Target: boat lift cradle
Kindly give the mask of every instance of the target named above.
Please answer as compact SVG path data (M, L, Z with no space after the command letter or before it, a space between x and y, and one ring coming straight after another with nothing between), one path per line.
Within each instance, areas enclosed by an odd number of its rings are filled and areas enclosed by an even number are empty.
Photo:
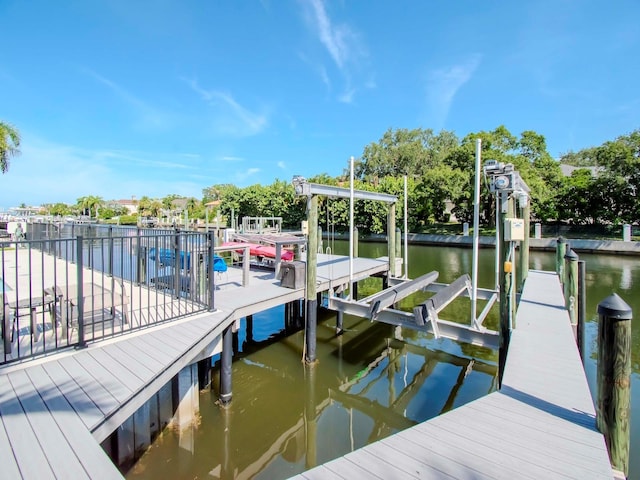
M385 323L428 332L433 334L436 338L442 337L491 348L498 348L499 338L498 332L485 328L482 324L490 309L497 300L497 296L494 291L486 289L477 289L478 299L489 300L478 318L467 325L440 319L438 314L457 297L471 295L471 281L468 274L463 275L450 284L435 283L440 272L432 271L413 280L391 279L395 285L358 301L339 297L334 295L329 296L327 305L329 309ZM434 295L413 309L413 314L392 308L395 303L419 291L436 291Z

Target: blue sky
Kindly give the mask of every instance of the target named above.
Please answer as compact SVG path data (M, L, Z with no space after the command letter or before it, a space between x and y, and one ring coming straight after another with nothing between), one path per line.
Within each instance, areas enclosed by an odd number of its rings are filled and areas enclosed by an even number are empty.
M0 175L0 208L58 202L74 203L79 196L100 195L104 200L173 194L202 198L202 188L222 182L242 186L317 174L339 175L367 144L377 141L388 128L425 128L454 130L459 136L504 124L514 135L530 129L545 135L551 155L596 145L640 127L640 27L640 1L503 1L259 0L91 0L0 0L0 119L14 124L22 133L22 155L13 159L8 174Z

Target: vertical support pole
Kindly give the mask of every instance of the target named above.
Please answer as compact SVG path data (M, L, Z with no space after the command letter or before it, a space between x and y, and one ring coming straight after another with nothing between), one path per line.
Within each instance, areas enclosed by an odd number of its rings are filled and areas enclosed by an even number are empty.
M521 195L519 202L520 218L522 218L524 222L524 239L520 244L519 260L517 272L518 276L518 290L521 292L528 274L529 266L530 230L530 204L528 199L528 195Z
M318 226L318 234L317 232L318 238L317 240L318 244L318 253L323 253L323 234L322 227L320 226Z
M84 323L84 304L83 281L83 237L79 235L76 242L76 254L77 258L76 269L77 293L77 299L78 331L78 347L82 348L86 347Z
M402 258L402 236L401 231L399 227L397 227L395 231L395 258ZM396 267L393 271L394 277L400 277L399 273L400 273Z
M246 342L248 343L252 343L254 339L253 336L253 315L247 315L246 318Z
M177 300L180 298L181 282L181 273L180 242L180 237L179 230L176 228L173 239L174 241L173 249L174 271L174 296Z
M214 232L210 231L207 235L208 239L207 244L207 258L205 263L207 270L207 275L208 283L207 281L208 293L208 301L209 311L215 311L215 275L213 266L214 262L215 244Z
M586 309L586 265L584 260L578 260L578 299L577 320L578 318L577 327L577 344L581 359L584 365L584 332Z
M568 248L568 244L563 237L558 237L556 244L556 272L559 277L561 283L564 279L564 257Z
M598 391L597 414L597 427L604 436L613 468L628 475L630 446L630 392L631 370L631 328L632 310L624 300L614 293L599 303L597 310L599 316L598 333L598 358L597 373Z
M517 267L515 242L508 242L509 260L511 268L508 278L509 283L508 288L509 297L508 299L510 311L509 325L511 329L515 328L515 320L517 311L516 292L517 287L516 283L517 273ZM509 218L515 218L516 206L516 200L513 194L509 196L507 216Z
M565 306L568 311L575 338L577 339L577 328L578 320L577 316L578 300L578 264L579 256L570 248L566 253L564 258L565 260L565 277L564 286Z
M233 345L233 329L231 324L223 332L223 342L221 356L220 381L220 402L222 406L226 406L231 402L232 396L232 367Z
M197 362L198 369L198 379L199 389L202 390L211 384L211 359L212 358L208 357L204 359Z
M477 320L477 292L478 274L479 242L479 221L480 197L481 157L481 140L479 137L476 141L475 175L474 184L474 212L472 262L472 277L471 306L471 315L470 324L475 324ZM497 242L496 244L496 256L497 254Z
M508 262L510 249L509 244L504 238L504 224L508 214L508 193L504 191L499 191L496 197L497 198L498 220L496 228L499 233L499 240L498 244L500 253L499 270L499 292L500 312L499 373L499 384L501 385L506 359L510 337L510 325L511 307L510 302L511 272L511 263Z
M352 235L353 241L353 257L355 258L359 256L358 252L359 244L359 235L357 226L356 225L353 229Z
M317 465L317 423L316 412L315 389L315 368L305 367L305 406L304 413L306 441L305 469L311 469Z
M388 274L390 276L395 276L395 267L396 249L395 226L395 202L389 205L388 213L387 226L388 250L389 267Z
M534 225L534 238L539 239L543 238L542 237L542 228L541 223L537 222Z
M109 225L108 230L108 244L107 275L112 278L113 275L113 254L114 250L113 231L113 227Z
M408 273L408 199L407 174L404 177L404 263L403 261L404 267L403 272L405 280L409 278Z
M316 344L317 302L316 279L318 239L317 231L318 223L318 195L313 195L308 198L307 213L309 230L306 272L306 300L305 347L305 363L310 364L315 363L316 359Z
M343 324L343 319L344 315L342 311L338 310L336 314L336 335L341 335L344 333ZM343 291L341 290L338 294L338 295L341 299L343 296Z
M279 278L280 271L281 267L282 253L282 245L280 242L276 242L276 246L275 265L275 278Z

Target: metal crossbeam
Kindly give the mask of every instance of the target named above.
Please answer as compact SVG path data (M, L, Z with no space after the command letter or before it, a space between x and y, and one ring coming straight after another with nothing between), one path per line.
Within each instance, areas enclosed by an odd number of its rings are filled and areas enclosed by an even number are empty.
M351 194L350 189L336 186L317 184L307 182L303 177L294 177L292 182L294 186L296 194L300 196L304 196L319 195L337 198L350 198ZM397 196L383 193L360 190L353 190L354 199L380 201L387 203L396 203L398 199Z
M423 289L438 278L439 272L433 271L423 275L414 280L406 281L396 286L388 288L376 294L359 301L370 304L370 314L368 318L375 319L379 311L391 306L395 303L410 295Z
M498 349L498 332L482 328L476 328L461 324L440 319L437 326L439 336L453 340L494 349ZM435 334L432 324L416 325L414 314L388 308L379 312L376 317L376 321L419 331ZM329 309L364 318L369 318L370 306L364 303L346 300L330 296L328 304Z

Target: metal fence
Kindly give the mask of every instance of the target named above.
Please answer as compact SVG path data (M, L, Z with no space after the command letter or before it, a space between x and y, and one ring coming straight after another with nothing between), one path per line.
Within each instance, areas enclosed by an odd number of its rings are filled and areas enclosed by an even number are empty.
M214 309L215 274L220 258L214 255L214 233L198 233L149 229L85 226L72 227L52 224L33 224L25 241L11 243L11 247L0 249L1 268L0 275L2 306L0 313L3 354L0 358L1 364L70 347L83 347L89 342L119 335L195 313Z

